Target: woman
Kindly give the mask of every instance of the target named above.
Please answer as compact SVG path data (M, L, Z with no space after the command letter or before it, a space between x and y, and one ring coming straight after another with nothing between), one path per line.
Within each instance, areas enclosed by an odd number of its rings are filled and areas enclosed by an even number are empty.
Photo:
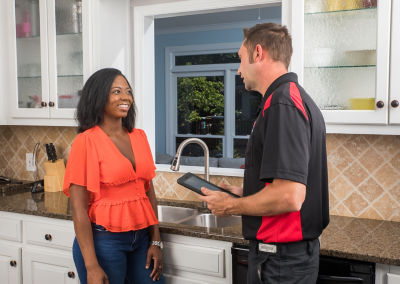
M155 174L155 167L149 145L144 130L134 129L135 117L135 106L132 90L128 82L119 70L109 68L96 71L85 83L77 109L78 134L73 143L66 168L63 190L70 198L73 219L76 236L73 246L73 257L82 284L109 283L113 284L134 283L165 283L162 274L162 259L160 235L156 213L157 205L153 186L151 181Z

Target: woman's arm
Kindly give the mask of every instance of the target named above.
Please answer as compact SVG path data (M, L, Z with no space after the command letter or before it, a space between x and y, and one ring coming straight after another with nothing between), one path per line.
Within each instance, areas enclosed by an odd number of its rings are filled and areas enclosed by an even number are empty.
M150 266L151 259L155 260L154 261L154 265L153 270L150 276L153 280L157 280L160 278L162 270L162 255L160 247L152 245L149 248L147 256L146 266L147 270ZM158 219L157 202L152 181L150 181L150 189L146 193L153 208L155 214ZM161 241L159 227L158 223L149 227L150 241Z
M87 283L109 283L106 274L100 266L97 259L95 251L91 223L88 215L89 193L85 187L73 184L70 187L70 200L73 220L76 237L84 260L87 273Z

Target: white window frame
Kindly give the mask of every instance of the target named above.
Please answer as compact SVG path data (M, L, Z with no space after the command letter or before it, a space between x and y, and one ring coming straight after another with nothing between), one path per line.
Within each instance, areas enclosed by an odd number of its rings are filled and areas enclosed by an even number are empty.
M153 155L155 155L155 69L154 34L154 19L158 18L189 15L199 13L206 13L239 9L244 9L270 5L282 4L282 24L287 26L292 35L292 42L294 47L301 47L301 34L296 31L296 26L292 27L295 16L292 12L299 1L287 0L207 0L198 1L198 0L177 0L159 3L149 2L151 4L133 5L133 59L134 57L132 74L134 74L134 81L137 108L138 112L137 117L137 127L144 129L146 131ZM210 173L215 175L226 175L243 176L243 170L239 169L231 169L211 168ZM302 69L301 60L302 48L295 48L291 64L291 70L298 71ZM162 170L169 171L169 167L164 165L157 165L157 170ZM181 172L188 171L187 167L181 167ZM203 172L202 167L198 171L191 169L194 172Z
M175 56L226 53L233 53L239 50L241 42L233 42L235 43L217 44L193 45L173 47L167 47L165 51L165 85L166 107L166 152L170 155L174 155L176 151L176 137L222 138L223 142L223 157L233 157L234 147L233 139L238 138L248 138L248 136L243 136L235 135L235 116L234 118L235 108L234 83L234 79L240 64L238 63L214 64L209 64L185 66L175 66ZM195 76L224 76L224 135L216 135L178 134L177 125L177 96L176 81L178 77L193 77Z

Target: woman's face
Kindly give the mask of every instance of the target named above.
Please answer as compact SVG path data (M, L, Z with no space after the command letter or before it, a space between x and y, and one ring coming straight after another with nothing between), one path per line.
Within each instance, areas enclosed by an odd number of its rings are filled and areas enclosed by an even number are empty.
M105 116L109 116L115 118L122 118L126 117L131 106L133 102L133 95L132 91L124 77L119 74L115 79L110 89L108 101L105 107L104 114Z

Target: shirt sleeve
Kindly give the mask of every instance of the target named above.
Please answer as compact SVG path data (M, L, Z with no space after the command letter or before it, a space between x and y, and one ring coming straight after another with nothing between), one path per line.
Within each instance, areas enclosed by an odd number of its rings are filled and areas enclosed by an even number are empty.
M150 188L150 182L156 175L156 171L155 173L156 168L151 150L147 137L144 131L140 129L140 134L142 135L143 141L143 154L146 156L144 160L146 161L146 165L143 165L145 170L143 174L144 179L148 180L147 181L145 185L145 189L147 192Z
M72 184L83 186L89 191L96 193L100 193L99 162L98 155L92 142L87 135L79 134L74 140L68 159L64 177L63 191L68 197L70 194L69 189Z
M301 183L306 185L308 176L308 167L310 156L310 125L308 120L295 106L279 103L271 106L266 113L266 119L262 122L266 123L263 127L264 133L264 140L262 162L260 170L260 180L267 182L271 182L274 178L289 180Z

